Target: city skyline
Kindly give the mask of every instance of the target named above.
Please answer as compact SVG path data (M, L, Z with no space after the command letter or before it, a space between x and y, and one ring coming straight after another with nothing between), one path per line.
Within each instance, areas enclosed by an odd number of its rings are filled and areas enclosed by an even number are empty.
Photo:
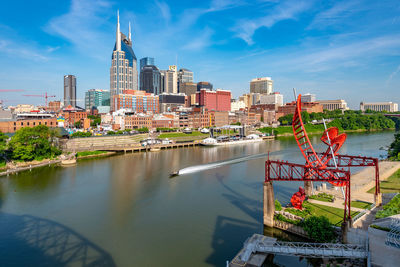
M77 79L77 98L82 100L86 91L92 88L109 89L110 52L114 46L115 36L116 10L120 10L122 32L128 32L128 22L132 21L132 32L133 48L138 58L154 57L160 70L177 63L178 68L188 68L194 72L196 81L209 81L217 88L231 90L235 98L249 91L249 83L253 78L269 76L274 80L274 91L278 91L285 95L285 101L291 101L291 88L296 87L299 93L315 93L318 99L345 99L351 108L358 108L360 101L390 101L399 102L400 98L395 93L399 90L400 76L400 52L399 7L395 0L382 3L370 3L366 1L350 1L319 3L312 1L236 1L218 0L202 4L196 3L177 4L173 1L163 2L159 1L138 3L99 1L74 1L66 3L25 3L16 14L9 10L17 10L18 3L4 2L0 22L0 66L3 70L0 74L0 89L22 89L27 93L51 93L62 99L64 74L74 74ZM2 96L7 106L19 102L40 104L41 100L20 97L21 93L7 93ZM42 10L37 6L48 6Z

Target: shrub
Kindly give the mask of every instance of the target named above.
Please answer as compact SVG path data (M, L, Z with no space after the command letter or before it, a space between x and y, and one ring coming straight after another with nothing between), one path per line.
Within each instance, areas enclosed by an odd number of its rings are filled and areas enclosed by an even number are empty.
M378 211L376 215L376 218L381 219L379 218L384 218L392 215L399 214L400 212L400 194L397 194L390 202L383 206L383 210Z
M324 243L327 242L332 242L335 238L335 232L333 226L332 226L327 218L323 216L310 216L304 220L302 224L303 228L307 233L310 238L318 242Z
M281 211L282 209L281 203L276 199L275 202L275 210L277 211Z

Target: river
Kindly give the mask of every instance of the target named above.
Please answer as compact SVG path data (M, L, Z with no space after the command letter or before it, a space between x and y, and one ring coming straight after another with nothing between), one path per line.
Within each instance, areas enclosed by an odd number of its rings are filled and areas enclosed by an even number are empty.
M275 140L228 147L197 147L167 150L158 152L138 153L79 161L76 166L66 167L53 166L40 168L0 178L0 261L14 266L65 265L80 266L84 263L93 262L107 266L222 266L238 252L246 238L255 233L262 233L262 183L264 179L264 163L266 158L260 158L176 177L169 179L169 173L186 167L271 151L270 158L303 163L300 152L292 136ZM379 148L389 145L393 139L393 131L372 133L350 134L340 153L380 157L386 154ZM286 204L298 187L299 183L277 182L274 185L275 197ZM308 266L307 261L292 257L278 257L274 258L274 263L287 266ZM320 144L319 136L310 137L313 143Z

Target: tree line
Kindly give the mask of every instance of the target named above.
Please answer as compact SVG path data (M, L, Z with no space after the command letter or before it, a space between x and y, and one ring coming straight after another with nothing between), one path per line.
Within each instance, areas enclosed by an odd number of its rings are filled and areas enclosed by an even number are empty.
M26 161L41 160L49 158L53 158L61 154L61 150L58 148L57 141L60 134L59 129L51 129L43 124L32 128L26 127L22 128L15 133L7 143L8 138L9 137L0 132L0 157L4 163L7 160Z

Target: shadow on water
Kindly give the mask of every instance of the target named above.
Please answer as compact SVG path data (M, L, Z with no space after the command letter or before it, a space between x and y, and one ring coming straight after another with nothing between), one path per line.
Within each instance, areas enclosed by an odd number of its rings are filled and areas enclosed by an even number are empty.
M226 260L232 260L235 255L242 247L245 240L252 234L258 231L260 227L258 224L253 223L237 219L231 218L224 216L218 216L216 222L215 229L213 234L211 246L213 250L212 254L208 258L207 256L206 262L215 266L224 266ZM225 261L221 261L224 257Z
M0 212L0 262L9 266L116 266L110 254L105 251L88 240L81 235L69 228L53 221L28 215L17 215Z

